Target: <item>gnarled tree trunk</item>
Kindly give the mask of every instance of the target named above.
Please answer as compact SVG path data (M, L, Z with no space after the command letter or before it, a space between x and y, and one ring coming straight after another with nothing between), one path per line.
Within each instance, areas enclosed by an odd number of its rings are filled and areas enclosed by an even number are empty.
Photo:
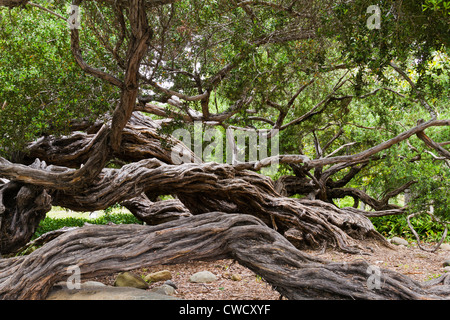
M120 169L104 169L93 184L81 192L72 193L67 190L57 190L52 193L54 204L76 210L92 211L106 208L115 203L119 203L140 195L145 192L157 195L175 194L193 215L216 211L233 213L238 212L255 216L282 234L284 234L300 248L311 248L336 247L342 250L355 253L364 250L358 244L358 240L368 238L380 241L385 245L389 245L381 235L376 232L368 218L361 214L343 210L324 203L320 208L304 205L300 200L282 197L274 190L272 180L254 172L236 170L231 165L212 163L196 164L168 165L156 160L145 160L124 166Z
M340 263L333 263L305 254L298 250L282 236L253 216L214 212L153 226L132 225L90 226L67 232L27 256L0 260L0 297L4 299L44 299L55 282L67 281L70 275L68 268L79 267L82 279L108 274L112 271L123 271L151 265L181 263L193 260L208 260L232 258L261 276L285 297L289 299L437 299L449 297L450 293L449 279L447 275L427 284L414 281L403 275L384 269L379 269L379 285L373 286L372 272L366 262Z

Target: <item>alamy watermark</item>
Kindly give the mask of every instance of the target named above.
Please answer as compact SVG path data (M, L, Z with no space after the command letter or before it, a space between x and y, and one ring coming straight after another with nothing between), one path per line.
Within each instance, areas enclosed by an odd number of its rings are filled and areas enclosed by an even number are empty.
M68 21L68 23L69 29L73 30L74 29L80 29L81 24L80 17L80 9L78 5L70 5L69 13L70 15L67 21Z
M375 265L369 265L366 270L366 272L368 276L366 281L366 285L369 290L380 290L382 287L382 275L381 268ZM347 271L349 268L349 264L350 263L346 262L341 263L343 264L344 271Z
M67 268L67 274L69 274L69 276L66 282L67 289L72 290L77 289L81 289L81 270L79 266L77 265L72 265L68 267Z
M177 129L171 135L183 142L186 147L194 153L197 159L193 158L191 153L184 149L173 148L171 155L173 164L190 163L198 161L224 163L230 164L255 163L261 160L270 158L270 165L262 169L264 173L269 174L275 173L278 169L279 159L279 134L278 130L260 130L245 128L227 128L225 134L217 128L210 128L203 130L203 122L194 122L193 138L190 130L184 129Z
M372 30L381 28L381 10L379 6L377 5L372 5L368 7L366 12L371 15L367 20L366 25L368 29Z
M366 272L370 275L368 278L367 283L368 290L381 289L381 270L378 266L372 265L371 265L367 268Z

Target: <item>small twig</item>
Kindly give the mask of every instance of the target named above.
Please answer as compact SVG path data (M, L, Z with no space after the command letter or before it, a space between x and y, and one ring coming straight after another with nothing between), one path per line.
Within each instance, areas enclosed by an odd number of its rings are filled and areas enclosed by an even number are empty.
M440 240L438 244L434 247L436 248L429 249L422 247L419 235L417 233L412 225L410 221L410 219L419 215L423 213L422 212L418 212L407 216L407 222L410 229L414 235L417 241L418 247L422 250L429 252L434 252L438 250L440 246L443 242L447 235L448 229L447 225L445 225L445 229L443 235ZM434 216L434 215L428 212L426 213L430 214L433 217L440 223L441 223L439 219Z
M33 3L29 2L26 4L37 8L38 8L51 14L59 18L65 20L63 21L67 21L67 18L62 16L59 14L53 11L38 4Z
M338 152L344 148L347 147L357 144L359 142L350 142L352 143L348 143L341 146L337 149L335 150L331 153L324 157L326 158L330 157Z

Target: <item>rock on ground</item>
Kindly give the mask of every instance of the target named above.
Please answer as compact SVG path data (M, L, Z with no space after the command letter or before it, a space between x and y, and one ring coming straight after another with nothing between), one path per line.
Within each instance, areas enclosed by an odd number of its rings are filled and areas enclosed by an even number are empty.
M172 279L172 275L171 275L170 271L166 270L162 270L157 272L151 273L146 276L145 276L144 280L150 282L156 282L168 280Z
M119 287L131 287L141 289L147 289L148 287L148 283L143 279L139 276L133 273L129 272L125 272L118 274L118 275L114 283L114 286Z
M408 246L407 245L409 244L408 241L402 238L398 237L392 237L394 238L390 239L391 244L400 245Z
M209 271L201 271L192 275L189 280L190 282L199 283L207 283L217 281L217 278L214 274Z
M79 289L73 289L71 290L66 288L60 289L53 289L47 297L46 300L179 300L181 299L167 295L135 288L127 287L117 287L106 286L102 287L90 287Z
M239 274L232 274L231 276L231 280L236 281L240 281L242 280L242 276Z
M149 291L157 293L161 294L166 295L167 295L171 296L175 294L175 288L170 285L167 284L163 284L163 285L154 288Z

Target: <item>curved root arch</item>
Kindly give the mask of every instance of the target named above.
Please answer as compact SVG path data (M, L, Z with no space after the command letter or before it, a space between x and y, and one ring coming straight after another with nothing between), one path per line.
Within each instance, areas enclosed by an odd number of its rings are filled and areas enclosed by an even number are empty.
M414 281L404 276L388 270L380 269L380 288L370 289L368 267L367 263L361 262L347 263L331 263L308 255L298 250L282 236L253 216L215 212L184 219L170 222L156 226L126 225L104 226L89 226L67 232L27 256L0 260L0 297L4 299L44 299L55 282L67 280L69 276L67 272L69 267L78 266L84 279L117 271L122 271L159 264L173 264L196 260L209 260L232 258L261 276L284 296L290 299L312 298L321 299L434 299L450 297L449 278L444 276L429 285Z

